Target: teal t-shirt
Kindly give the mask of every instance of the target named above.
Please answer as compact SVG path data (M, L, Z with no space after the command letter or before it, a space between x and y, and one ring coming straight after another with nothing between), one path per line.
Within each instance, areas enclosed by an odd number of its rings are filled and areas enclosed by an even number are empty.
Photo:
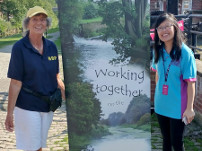
M177 61L172 61L171 57L170 56L163 47L164 64L162 56L159 59L158 63L155 64L153 59L151 68L152 70L157 72L158 74L158 81L156 85L154 101L155 111L158 114L172 118L177 119L181 119L184 112L187 106L187 82L185 81L196 81L197 70L194 56L192 50L187 46L183 43L182 46L181 54L181 58ZM168 87L168 95L165 95L162 93L164 84L169 86ZM170 63L171 63L170 68L168 75L167 81L165 84L165 73L167 70Z

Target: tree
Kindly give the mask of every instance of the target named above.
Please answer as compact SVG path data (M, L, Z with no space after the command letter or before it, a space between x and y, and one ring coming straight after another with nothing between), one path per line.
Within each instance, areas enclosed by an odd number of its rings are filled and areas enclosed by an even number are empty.
M7 22L8 21L10 21L10 17L12 17L15 13L17 10L15 6L16 5L16 1L12 0L5 0L7 1L3 1L0 6L0 9L3 14L5 14Z
M4 15L6 20L9 22L11 18L17 19L15 20L18 22L19 22L19 18L18 17L23 15L20 14L22 13L20 12L25 11L24 7L20 7L24 4L23 0L22 2L20 2L16 0L5 0L1 3L0 8L1 11Z
M79 19L81 19L82 15L81 9L80 9L81 7L79 3L79 0L58 0L57 3L58 3L59 17L59 22L61 38L62 40L66 40L61 42L62 44L62 51L68 51L68 50L64 48L68 48L65 45L73 42L73 35L74 31L78 24Z
M128 59L132 62L138 63L148 68L149 62L149 17L148 0L129 0L115 1L109 2L102 0L98 3L100 7L100 15L104 18L102 23L108 25L104 33L104 40L107 40L109 38L113 38L112 44L114 45L114 49L120 56L112 60L112 62L122 62Z
M78 63L76 59L77 59L78 54L74 50L73 41L73 36L75 29L76 29L80 19L82 18L81 6L80 5L79 0L58 0L57 3L58 3L59 17L60 36L61 38L61 45L63 60L63 64L65 68L64 73L65 84L67 85L68 84L71 82L78 82L79 79L78 76L80 72L79 68L78 67ZM70 77L69 73L74 73L75 75L76 76L71 75Z
M125 18L125 29L127 33L128 34L137 38L141 38L143 34L143 29L145 16L147 4L148 3L147 0L135 0L135 2L134 2L131 0L122 0L123 8L124 6Z
M95 7L92 3L90 3L86 5L84 9L84 12L83 19L89 19L97 17L98 15L97 9Z
M0 19L0 37L2 37L6 36L7 30L8 30L12 27L11 26L10 22L6 22L6 21Z
M68 101L67 105L69 110L67 110L68 114L69 128L70 132L75 132L76 134L85 133L89 132L92 128L92 125L96 125L100 118L101 107L99 101L95 98L95 94L92 90L92 86L90 84L82 82L79 76L82 71L78 68L79 64L77 60L79 54L74 50L73 40L73 36L74 32L78 25L79 21L82 17L82 8L79 0L58 0L59 18L59 23L61 40L62 54L64 62L63 63L65 68L64 72L64 76L66 87L67 85Z
M73 83L69 85L69 89L67 90L71 93L69 93L68 107L68 117L69 127L70 133L75 133L78 135L82 135L88 133L90 133L93 127L93 125L97 125L100 119L101 109L100 102L95 98L95 94L96 93L92 92L92 85L91 85L87 83L80 83L76 82L78 83Z
M3 14L5 20L11 23L14 28L19 29L22 27L22 21L24 17L25 19L26 13L28 10L28 9L37 5L42 7L46 9L49 15L52 19L52 26L55 27L56 27L58 22L57 19L56 15L53 13L52 8L53 1L49 2L49 0L38 0L34 1L26 0L4 0L2 3L1 1L0 10Z

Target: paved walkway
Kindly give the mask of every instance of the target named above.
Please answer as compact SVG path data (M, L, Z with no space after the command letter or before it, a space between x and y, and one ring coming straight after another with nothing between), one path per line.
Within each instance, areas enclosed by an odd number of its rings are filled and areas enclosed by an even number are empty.
M7 78L7 74L8 66L10 58L10 54L12 47L12 45L0 49L0 101L0 151L20 151L15 149L16 148L15 143L15 136L14 132L11 133L6 131L5 128L4 124L6 116L7 104L8 95L8 91L10 79ZM57 110L54 114L53 122L49 131L48 139L47 140L47 145L49 147L42 150L46 151L63 151L68 150L68 144L67 139L68 141L67 130L67 126L66 113L65 104L63 101L63 104L61 108ZM48 34L52 36L53 37L49 39L53 41L56 40L59 36L59 32L51 34ZM62 58L63 57L59 56L60 62L60 71L62 71ZM63 71L60 76L63 77Z

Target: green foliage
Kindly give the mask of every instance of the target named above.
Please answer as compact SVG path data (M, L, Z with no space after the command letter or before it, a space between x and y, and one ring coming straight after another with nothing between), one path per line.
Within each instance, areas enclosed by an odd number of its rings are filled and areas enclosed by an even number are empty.
M61 42L60 37L53 42L55 43L58 50L58 54L61 55Z
M85 149L90 143L90 141L94 139L98 139L102 137L102 136L109 135L110 133L108 129L108 127L98 124L97 126L93 125L92 128L93 129L86 134L80 135L73 133L75 132L70 132L69 135L69 141L70 147L71 147L73 148L69 148L73 151L80 151L81 149Z
M106 29L105 34L104 40L106 41L108 37L109 38L118 38L120 39L126 36L124 29L124 25L121 22L121 18L125 17L124 16L123 7L121 3L117 1L116 2L108 3L107 2L99 3L100 6L99 15L103 17L103 19L102 23L107 25L108 28Z
M151 114L149 113L145 113L147 114L144 114L136 124L138 125L136 126L141 126L146 124L150 124L151 118Z
M9 36L5 38L0 38L0 48L4 48L2 47L13 44L21 38L22 38L22 35L20 34L16 34L18 35Z
M116 1L114 2L109 3L105 2L100 2L99 4L100 6L99 15L103 17L103 19L102 23L107 25L107 27L104 31L104 33L103 40L107 41L108 38L113 38L112 46L113 45L114 45L114 49L119 55L120 53L120 57L112 60L112 62L121 62L125 61L126 58L129 57L129 54L128 54L131 50L131 44L132 40L130 36L126 33L124 26L123 20L124 16L124 8L120 1Z
M82 17L83 12L82 11L82 2L81 4L79 0L67 0L69 1L58 0L59 16L60 23L60 27L62 28L66 27L66 31L64 28L63 32L65 31L66 34L73 34L76 28L78 27L79 21Z
M151 116L151 120L152 122L151 123L152 127L158 127L159 128L158 120L157 117L156 113L153 113Z
M11 22L7 22L0 19L0 37L2 37L6 36L7 31L11 29L12 27L10 23Z
M54 7L57 7L57 3L55 2L58 0L48 0L50 4Z
M136 129L137 127L137 125L135 124L124 124L122 125L121 126L121 127L126 128L131 128Z
M84 24L91 23L100 22L101 23L102 22L102 18L100 17L96 17L98 18L88 19L82 19L80 22L80 24Z
M199 148L195 145L193 140L191 138L187 137L185 137L184 140L184 146L186 150L197 151L199 151Z
M150 133L151 129L151 124L146 124L139 126L136 124L125 124L121 125L121 127L126 128L130 128L137 129L145 131L149 131Z
M78 35L81 37L85 37L86 38L98 36L103 35L103 31L105 27L106 29L106 26L101 24L102 20L102 18L100 17L96 18L84 20L81 20L80 23L77 34Z
M48 29L48 34L58 32L59 30L59 28L58 27L54 28Z
M146 12L144 8L140 8L143 10L139 11L137 10L140 10L135 8L139 6L140 3L145 7L144 3L147 1L142 2L142 1L135 1L128 0L131 2L121 1L111 1L113 2L102 1L98 2L99 6L100 6L99 15L104 18L102 23L107 25L107 27L105 31L104 30L104 35L103 40L107 41L108 38L113 38L113 40L112 44L114 45L114 49L119 56L118 58L114 58L111 62L112 63L117 63L126 61L128 59L133 60L131 61L136 60L137 57L142 58L149 56L149 55L144 53L145 54L139 55L141 53L149 50L148 43L149 45L149 11L148 6ZM143 14L138 14L141 12Z
M95 93L93 92L92 91L92 87L90 84L86 83L73 83L68 86L69 98L68 104L69 124L69 128L70 132L73 132L79 135L80 134L85 134L92 130L94 124L95 126L98 124L100 117L101 110L100 103L95 97Z
M91 130L90 134L93 139L97 138L101 138L103 136L111 134L110 133L107 126L99 124L97 126L93 125L92 132Z
M22 21L26 16L26 12L27 12L29 8L36 6L38 6L37 5L42 7L45 8L49 15L52 19L52 27L56 27L58 25L58 21L57 17L52 10L53 0L51 2L48 0L38 0L34 1L26 0L4 0L2 3L1 1L0 10L3 15L3 19L10 23L12 27L12 29L16 29L17 32L22 31L20 30L22 27ZM14 33L9 33L12 34Z
M137 126L137 129L142 129L140 130L151 132L151 125L149 124L144 124L146 125Z
M84 11L83 17L81 18L85 19L89 19L96 18L98 15L98 11L92 3L89 3L89 4L85 6Z
M90 139L88 135L85 135L79 136L73 133L72 132L69 136L69 140L70 148L71 151L82 151L80 150L85 148L85 146L86 146L91 142L89 141Z
M100 32L98 31L92 31L92 30L88 28L88 29L83 30L81 37L88 38L98 36L100 35Z

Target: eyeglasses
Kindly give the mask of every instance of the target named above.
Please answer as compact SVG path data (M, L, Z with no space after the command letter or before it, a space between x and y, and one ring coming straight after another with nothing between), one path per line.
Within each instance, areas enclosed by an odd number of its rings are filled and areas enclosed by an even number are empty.
M159 32L163 31L165 29L166 30L170 30L173 25L174 24L169 24L171 25L167 25L163 27L158 27L155 29Z

